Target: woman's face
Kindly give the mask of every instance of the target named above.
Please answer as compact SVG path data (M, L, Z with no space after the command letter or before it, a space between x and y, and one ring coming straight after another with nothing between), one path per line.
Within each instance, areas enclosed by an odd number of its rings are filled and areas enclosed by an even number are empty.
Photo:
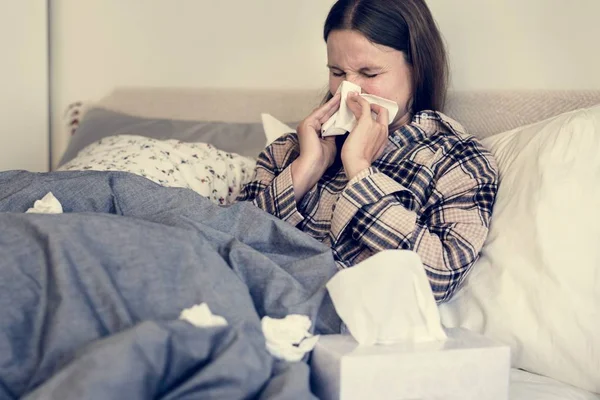
M334 30L328 35L327 48L329 75L329 89L332 94L336 92L342 81L346 80L358 85L362 88L363 92L395 101L399 106L399 110L392 126L393 130L409 122L410 118L408 107L412 94L411 66L405 60L404 53L392 48L370 42L367 38L358 31L350 30Z

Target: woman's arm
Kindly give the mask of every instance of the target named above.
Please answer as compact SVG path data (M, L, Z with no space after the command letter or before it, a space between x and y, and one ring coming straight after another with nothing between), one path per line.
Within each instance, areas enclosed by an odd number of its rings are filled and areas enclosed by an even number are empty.
M254 179L246 185L238 198L239 201L252 201L257 206L267 212L295 226L301 222L304 218L297 209L297 204L311 188L315 186L328 167L333 163L337 151L334 138L321 138L319 132L323 124L339 109L340 97L337 93L326 103L317 108L298 125L297 134L289 134L275 141L261 153L258 160Z
M348 236L374 252L390 249L406 249L416 251L421 257L437 301L441 302L449 299L476 260L486 238L497 187L497 175L494 161L483 152L466 160L456 160L454 166L436 181L431 195L434 200L421 206L413 193L390 177L372 167L362 171L350 181L337 203L332 222L331 234L334 244L342 239L348 240Z
M295 226L305 218L298 211L292 175L292 163L299 157L299 144L296 134L288 134L276 140L259 155L253 179L245 185L238 197L237 201L252 201L254 205L271 214Z

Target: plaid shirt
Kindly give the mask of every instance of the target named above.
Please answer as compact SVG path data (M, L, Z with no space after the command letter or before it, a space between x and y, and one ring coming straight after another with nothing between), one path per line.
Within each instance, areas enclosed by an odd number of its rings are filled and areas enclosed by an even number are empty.
M439 112L423 111L415 115L410 123L391 133L383 155L349 182L340 163L334 164L298 204L295 199L290 164L299 156L299 143L295 133L280 138L263 151L259 157L254 178L245 187L237 200L249 201L269 213L289 223L331 247L339 268L351 267L379 251L390 249L411 249L420 255L437 302L449 300L476 260L486 238L498 183L496 164L489 152L472 136L467 135L461 125Z

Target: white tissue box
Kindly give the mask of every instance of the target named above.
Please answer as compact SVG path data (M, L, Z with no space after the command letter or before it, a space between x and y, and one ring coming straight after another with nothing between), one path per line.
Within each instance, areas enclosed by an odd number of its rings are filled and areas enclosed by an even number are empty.
M349 335L322 335L312 354L311 381L316 396L323 400L334 399L350 400L355 399L372 399L477 400L508 400L510 364L510 350L508 346L500 344L478 334L460 328L446 330L448 337L446 341L408 344L361 346Z

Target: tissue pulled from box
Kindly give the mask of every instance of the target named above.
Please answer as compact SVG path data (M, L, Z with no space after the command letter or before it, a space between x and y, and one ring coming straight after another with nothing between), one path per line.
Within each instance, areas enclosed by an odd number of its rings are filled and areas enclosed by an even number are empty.
M351 334L360 345L387 344L406 342L422 342L444 340L446 336L442 328L438 309L425 270L417 253L404 250L387 250L378 253L353 267L338 272L326 285L337 312Z
M338 135L342 135L353 130L357 122L356 118L346 103L347 97L350 92L357 92L362 97L372 104L377 104L387 109L389 116L389 123L392 123L398 112L398 104L393 101L369 94L361 94L362 90L360 86L354 84L348 81L343 81L338 88L337 93L341 94L340 108L324 123L321 129L321 136L324 137ZM372 113L373 118L376 118L376 114Z

